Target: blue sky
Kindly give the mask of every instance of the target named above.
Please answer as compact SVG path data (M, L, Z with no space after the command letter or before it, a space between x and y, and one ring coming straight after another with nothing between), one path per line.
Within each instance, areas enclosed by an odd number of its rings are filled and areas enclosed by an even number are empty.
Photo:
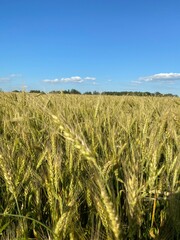
M46 91L68 89L74 88L82 92L89 91L144 91L180 94L180 0L158 0L135 0L33 0L29 1L21 0L1 0L0 9L0 88L5 91L20 90L24 88L28 91L36 89Z

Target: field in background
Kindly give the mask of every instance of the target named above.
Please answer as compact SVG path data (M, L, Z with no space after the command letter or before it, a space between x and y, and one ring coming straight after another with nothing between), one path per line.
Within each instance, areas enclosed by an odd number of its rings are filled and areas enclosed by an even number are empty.
M18 240L33 239L83 240L156 239L180 239L180 98L175 98L90 96L68 95L61 94L57 95L48 94L42 95L23 93L0 93L0 239Z

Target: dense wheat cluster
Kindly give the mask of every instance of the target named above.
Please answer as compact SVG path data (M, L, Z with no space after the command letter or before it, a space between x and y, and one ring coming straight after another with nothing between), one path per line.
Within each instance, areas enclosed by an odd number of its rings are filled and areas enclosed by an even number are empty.
M60 94L56 95L48 94L40 95L24 93L1 93L0 98L0 239L5 240L41 239L58 240L94 240L173 239L180 239L180 98L175 98L90 96L68 95Z

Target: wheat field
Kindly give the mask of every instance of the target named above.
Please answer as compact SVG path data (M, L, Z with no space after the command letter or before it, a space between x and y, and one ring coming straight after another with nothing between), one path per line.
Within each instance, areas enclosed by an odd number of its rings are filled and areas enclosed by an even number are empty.
M53 94L31 94L24 92L20 93L0 93L0 240L11 240L39 239L48 240L113 240L154 239L180 239L180 99L176 97L172 98L116 96L96 96Z

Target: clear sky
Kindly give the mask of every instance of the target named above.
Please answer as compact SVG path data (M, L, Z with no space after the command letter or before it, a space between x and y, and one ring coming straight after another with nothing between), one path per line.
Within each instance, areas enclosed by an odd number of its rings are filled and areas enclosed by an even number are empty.
M89 91L143 91L180 94L180 0L132 0L0 0L0 88L5 91L21 90L25 87L27 91L36 89L46 91L68 89L74 88L82 92Z

